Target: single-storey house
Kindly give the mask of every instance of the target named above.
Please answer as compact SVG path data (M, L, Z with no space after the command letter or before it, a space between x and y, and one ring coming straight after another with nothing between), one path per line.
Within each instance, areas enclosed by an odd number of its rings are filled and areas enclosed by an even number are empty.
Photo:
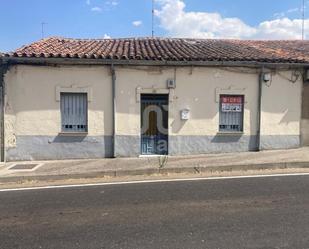
M98 39L71 39L51 37L33 43L10 53L2 54L0 60L0 117L1 161L119 157L135 157L143 155L178 155L266 150L295 148L309 144L309 74L307 68L309 64L309 41L259 41L158 38Z

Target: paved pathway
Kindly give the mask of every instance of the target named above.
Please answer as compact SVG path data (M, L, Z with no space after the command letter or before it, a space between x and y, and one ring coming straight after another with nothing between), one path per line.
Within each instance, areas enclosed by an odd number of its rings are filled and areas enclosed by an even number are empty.
M299 149L252 152L219 154L199 155L194 156L168 157L166 164L163 164L163 172L168 173L169 171L174 172L181 172L182 169L191 170L210 170L214 171L224 169L229 171L229 166L233 169L246 170L259 168L278 167L282 168L289 167L309 167L309 147ZM120 175L151 174L156 173L164 160L164 158L127 158L107 159L85 160L52 161L34 162L29 162L38 164L38 167L33 170L9 170L15 163L10 163L0 166L0 182L6 178L15 177L24 177L73 176L78 177L82 175L93 177L97 175L110 173L111 177L115 174Z

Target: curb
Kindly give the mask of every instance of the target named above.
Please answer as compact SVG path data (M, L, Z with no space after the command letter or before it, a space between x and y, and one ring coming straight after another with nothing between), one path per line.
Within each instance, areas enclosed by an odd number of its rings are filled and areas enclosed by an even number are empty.
M19 183L27 181L55 181L59 180L80 179L89 179L93 178L114 177L137 176L145 175L146 176L158 174L160 175L173 174L179 174L183 173L196 174L206 173L221 172L244 171L253 170L265 170L284 169L309 168L309 161L302 162L285 162L275 163L253 164L249 164L243 165L239 164L233 165L211 166L202 166L202 165L186 167L162 168L152 168L131 170L107 171L103 171L87 173L68 174L54 175L46 175L18 176L0 177L0 183Z

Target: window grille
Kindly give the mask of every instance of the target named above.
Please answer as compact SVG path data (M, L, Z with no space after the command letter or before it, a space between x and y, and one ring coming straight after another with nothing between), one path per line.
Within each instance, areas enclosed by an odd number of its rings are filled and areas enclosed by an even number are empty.
M87 93L61 93L61 114L62 128L62 132L87 132L88 129L87 124L87 114L88 110L87 103Z
M243 123L244 101L244 96L242 95L220 95L220 108L219 127L219 131L226 132L242 132L243 130Z

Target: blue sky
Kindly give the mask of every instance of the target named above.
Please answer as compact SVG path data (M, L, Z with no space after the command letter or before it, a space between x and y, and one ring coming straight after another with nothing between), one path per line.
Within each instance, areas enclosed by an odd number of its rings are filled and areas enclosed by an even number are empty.
M58 36L78 38L91 38L151 36L151 0L0 0L0 7L1 13L0 18L1 28L0 51L10 51L41 38L41 23L45 21L45 36ZM155 36L195 37L200 38L228 38L251 39L298 39L301 32L301 6L302 0L155 0L156 15L155 20ZM309 27L309 18L306 23Z

